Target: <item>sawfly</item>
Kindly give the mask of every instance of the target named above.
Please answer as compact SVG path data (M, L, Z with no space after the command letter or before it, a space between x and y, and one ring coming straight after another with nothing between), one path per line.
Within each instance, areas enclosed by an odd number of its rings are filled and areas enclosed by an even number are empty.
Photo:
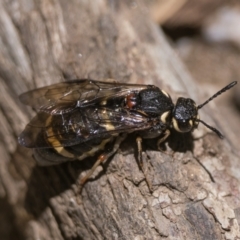
M137 138L138 158L141 167L142 165L142 139L159 138L157 143L158 145L167 139L170 133L171 128L181 133L190 132L197 128L199 123L203 124L223 139L223 135L217 129L209 125L199 118L198 110L200 109L210 101L237 84L237 81L231 83L216 93L202 104L198 105L192 99L179 97L174 105L169 94L153 85L129 84L116 82L115 80L102 81L98 81L86 79L81 79L59 83L33 90L22 94L20 97L21 102L30 106L37 111L37 115L29 122L24 130L19 136L18 141L22 146L33 149L35 158L38 164L44 166L59 164L67 161L82 160L88 157L97 155L95 164L81 181L81 187L92 174L99 164L105 161L113 155L119 149L120 145L129 133L136 133ZM107 148L105 147L111 145L111 149Z

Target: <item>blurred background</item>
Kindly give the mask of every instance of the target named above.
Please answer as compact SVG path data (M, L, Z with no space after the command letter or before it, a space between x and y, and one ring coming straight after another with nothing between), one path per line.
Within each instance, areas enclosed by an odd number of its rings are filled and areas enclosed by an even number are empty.
M155 2L156 7L153 7L152 14L153 18L161 25L166 34L172 41L173 46L179 54L193 76L196 80L206 82L219 82L222 86L232 80L236 80L239 75L239 71L240 30L240 3L237 1L225 1L215 0L211 1L203 0L198 1L196 0L191 1L185 0L178 0L163 1L159 0Z

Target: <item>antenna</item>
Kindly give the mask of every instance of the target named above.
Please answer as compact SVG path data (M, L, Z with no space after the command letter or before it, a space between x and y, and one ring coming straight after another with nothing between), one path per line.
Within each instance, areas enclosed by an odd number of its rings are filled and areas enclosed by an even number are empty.
M201 108L209 102L224 92L228 90L237 84L237 81L235 81L229 84L225 87L216 93L206 101L202 104L198 105L197 109L198 108L199 109ZM222 139L225 137L221 134L221 132L220 131L213 127L209 125L203 121L199 119L196 119L197 122L200 122L208 128L212 130L214 132Z
M228 90L237 84L237 81L235 81L229 84L225 87L216 93L206 101L203 103L197 106L199 107L196 108L200 109L201 108L209 102L224 92Z
M199 119L195 120L198 122L200 122L208 128L212 130L214 132L222 139L225 137L221 134L221 132L220 131L213 127L209 125L203 121Z

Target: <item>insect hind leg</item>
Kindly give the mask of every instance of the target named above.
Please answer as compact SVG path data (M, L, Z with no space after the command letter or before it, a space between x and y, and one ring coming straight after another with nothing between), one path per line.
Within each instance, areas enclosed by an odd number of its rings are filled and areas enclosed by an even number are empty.
M128 134L123 134L119 136L118 136L115 142L111 151L105 154L104 153L99 156L97 160L93 166L85 176L81 179L80 180L80 185L79 192L81 192L83 187L87 181L91 176L99 165L104 162L117 152L118 148L119 150L120 145L125 139L127 135Z

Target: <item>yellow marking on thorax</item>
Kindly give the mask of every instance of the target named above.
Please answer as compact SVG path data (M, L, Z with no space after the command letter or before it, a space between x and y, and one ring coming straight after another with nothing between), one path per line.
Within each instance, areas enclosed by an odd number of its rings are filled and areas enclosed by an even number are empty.
M167 117L169 116L170 112L171 111L167 111L165 112L160 116L160 120L165 124L167 121Z
M170 98L169 94L163 90L161 88L162 93L169 98Z

